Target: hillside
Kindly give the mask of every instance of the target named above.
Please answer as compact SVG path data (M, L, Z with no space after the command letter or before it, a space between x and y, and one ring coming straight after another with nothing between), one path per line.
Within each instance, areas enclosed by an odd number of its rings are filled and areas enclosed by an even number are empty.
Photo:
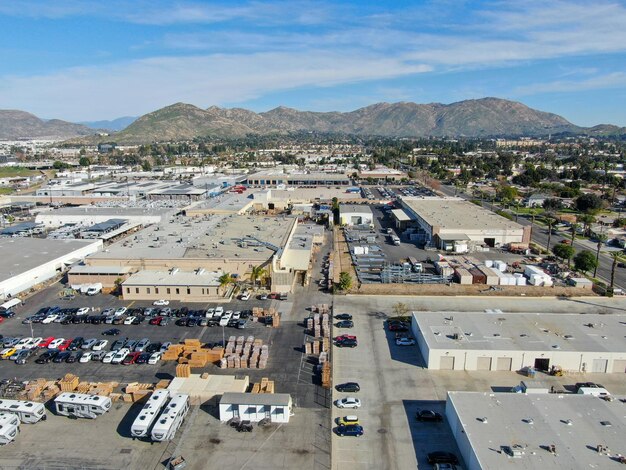
M55 119L46 121L39 118L32 114L23 111L15 110L0 110L0 139L6 140L35 138L46 139L65 139L78 136L84 136L94 134L94 130L82 125Z
M102 129L112 131L120 131L124 129L133 122L137 119L136 117L126 116L111 120L87 121L78 123L84 125L92 129Z

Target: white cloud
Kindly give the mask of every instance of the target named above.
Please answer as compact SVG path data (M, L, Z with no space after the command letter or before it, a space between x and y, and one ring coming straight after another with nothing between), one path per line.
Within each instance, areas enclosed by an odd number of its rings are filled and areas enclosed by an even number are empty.
M213 55L175 58L161 57L105 66L72 68L58 73L31 77L5 77L0 79L1 99L4 108L25 109L43 117L61 116L71 120L87 120L95 118L111 118L122 115L137 115L180 101L202 106L217 104L242 102L271 92L307 86L329 87L333 85L391 78L430 71L429 66L404 62L398 59L342 52L333 53L325 50L308 50L297 53L263 53L244 55Z
M582 80L561 80L544 83L536 83L518 87L513 91L517 94L522 96L527 95L532 95L544 93L577 92L597 89L618 88L622 88L626 86L626 73L622 72L616 72L608 74L601 75Z

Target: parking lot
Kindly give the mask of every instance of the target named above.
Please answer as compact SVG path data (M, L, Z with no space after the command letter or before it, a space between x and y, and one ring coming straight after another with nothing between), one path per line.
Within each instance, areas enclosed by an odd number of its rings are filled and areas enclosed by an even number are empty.
M385 319L393 314L393 304L402 300L411 310L456 311L477 311L494 307L494 299L468 298L392 298L384 296L350 296L335 298L335 311L353 314L354 328L347 330L335 330L335 335L346 333L357 336L359 345L354 349L333 347L333 385L352 381L360 383L360 391L356 393L340 393L333 390L333 400L349 396L358 397L362 403L360 410L333 408L332 415L334 424L340 416L357 415L364 429L364 435L360 437L341 437L333 435L333 468L338 470L354 466L371 469L390 468L431 468L426 461L427 453L438 450L451 451L460 456L445 417L443 423L425 423L415 421L415 411L429 409L443 414L448 390L493 392L509 390L524 378L516 372L428 371L417 346L396 346L393 332L385 330ZM498 307L505 311L608 312L613 309L624 310L626 302L620 303L580 299L497 299ZM561 389L567 389L572 383L588 381L603 383L612 394L626 394L626 385L621 374L571 374L560 377L541 377Z

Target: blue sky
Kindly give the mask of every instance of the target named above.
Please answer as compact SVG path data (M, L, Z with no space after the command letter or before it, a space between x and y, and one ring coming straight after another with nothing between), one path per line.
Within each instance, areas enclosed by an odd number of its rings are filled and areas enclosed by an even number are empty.
M515 100L542 110L557 113L580 125L611 123L626 126L626 1L612 0L582 1L466 1L460 0L416 1L228 1L223 2L144 0L125 1L65 0L0 0L0 109L23 109L42 117L81 120L111 119L126 115L139 115L179 101L202 107L214 105L264 111L280 105L314 111L348 111L380 101L449 102L491 96Z

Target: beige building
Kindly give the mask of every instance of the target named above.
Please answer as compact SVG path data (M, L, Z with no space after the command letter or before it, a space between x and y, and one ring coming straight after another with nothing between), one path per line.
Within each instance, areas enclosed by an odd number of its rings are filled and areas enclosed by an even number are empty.
M122 285L122 293L124 300L162 300L192 302L202 302L220 300L221 296L219 290L219 279L223 272L208 272L202 269L194 271L181 271L177 268L169 271L140 271L130 276Z

